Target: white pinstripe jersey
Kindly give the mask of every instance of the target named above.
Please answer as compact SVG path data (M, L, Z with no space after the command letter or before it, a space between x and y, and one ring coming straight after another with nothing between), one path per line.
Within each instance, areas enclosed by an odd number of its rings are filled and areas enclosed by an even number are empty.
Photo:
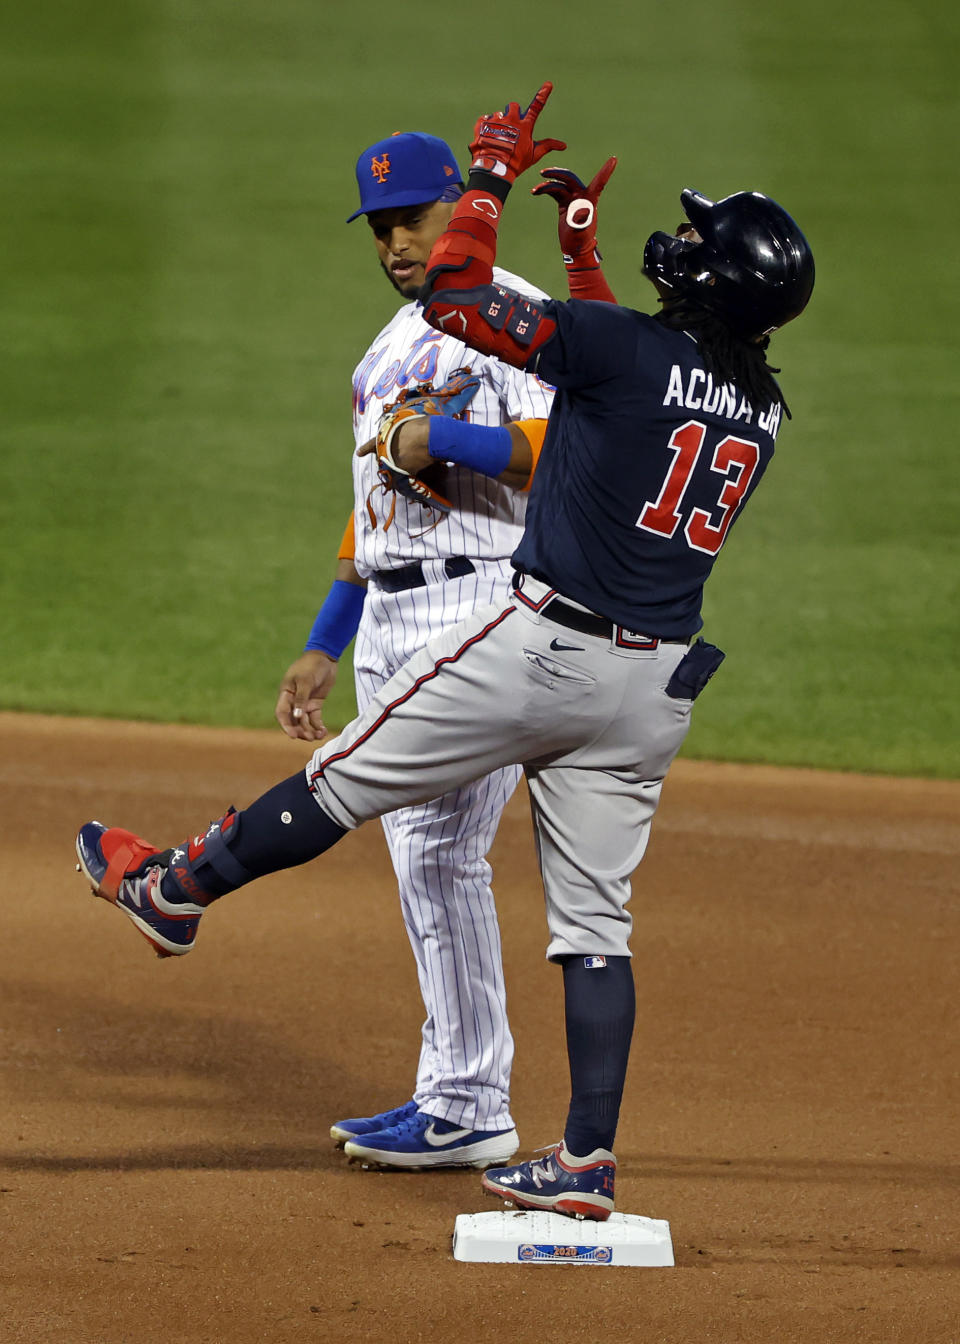
M385 494L378 481L375 454L353 459L355 507L355 565L362 578L374 571L400 567L416 560L460 556L483 559L510 557L522 534L527 495L463 467L430 469L444 474L434 484L454 504L451 512L432 528L435 516L397 494L395 515L388 529L384 527L394 496ZM401 309L375 339L353 375L353 424L358 447L375 436L385 406L396 400L402 388L428 381L438 386L457 369L468 366L481 377L481 385L468 408L468 419L474 423L495 426L522 419L547 418L555 390L540 379L473 351L460 342L436 332L425 323L419 303L410 303ZM523 294L541 298L547 296L515 275L495 268L494 282ZM377 521L372 527L367 501Z

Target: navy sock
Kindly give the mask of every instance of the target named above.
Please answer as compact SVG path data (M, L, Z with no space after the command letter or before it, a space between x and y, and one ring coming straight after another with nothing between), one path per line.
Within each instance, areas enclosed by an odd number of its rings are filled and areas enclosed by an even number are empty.
M203 848L191 859L186 845L173 852L183 854L184 860L172 864L161 881L161 892L168 900L179 902L195 900L205 904L265 874L308 862L336 843L346 832L318 806L302 771L272 788L232 819L228 816L218 831L206 835Z
M239 836L231 845L231 854L254 877L305 863L324 852L348 833L319 807L302 770L298 773L266 792L239 815Z
M586 1158L595 1148L613 1149L635 1018L635 994L630 957L569 956L563 959L567 1048L571 1079L571 1100L564 1137L568 1152Z

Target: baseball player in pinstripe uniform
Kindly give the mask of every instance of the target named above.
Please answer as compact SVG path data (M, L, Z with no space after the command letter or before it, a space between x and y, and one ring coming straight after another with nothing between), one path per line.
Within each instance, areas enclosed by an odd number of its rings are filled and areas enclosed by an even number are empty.
M521 536L533 455L552 402L552 389L537 378L477 353L426 325L419 302L410 301L378 332L353 376L353 427L358 448L374 440L385 411L405 390L421 384L440 385L466 364L480 381L467 410L470 428L489 427L510 451L499 477L438 463L433 476L452 508L434 512L382 485L375 453L353 456L354 511L339 554L336 581L311 633L305 654L290 667L281 687L276 716L287 734L307 740L323 737L322 706L332 687L339 655L356 630L354 669L358 708L364 709L390 676L433 637L483 605L504 599L509 590L509 558ZM512 764L425 804L390 812L382 819L426 1011L414 1094L409 1102L368 1117L340 1120L330 1131L337 1144L351 1143L351 1155L374 1165L426 1168L454 1165L489 1165L512 1155L519 1143L508 1106L513 1044L507 1018L499 932L487 857L504 807L515 789L521 771ZM401 296L414 301L424 277L425 263L462 190L460 171L449 145L430 135L404 132L370 146L356 162L361 204L351 219L366 215L382 268ZM533 296L541 294L515 276L500 272L503 283ZM526 426L503 439L507 422Z

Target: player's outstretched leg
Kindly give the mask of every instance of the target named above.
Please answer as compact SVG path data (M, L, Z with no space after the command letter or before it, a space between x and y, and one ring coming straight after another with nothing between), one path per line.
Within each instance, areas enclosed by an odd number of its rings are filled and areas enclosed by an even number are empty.
M77 869L89 883L93 892L121 909L161 957L187 954L193 947L200 918L212 902L262 875L310 861L347 833L319 807L301 772L268 791L241 813L232 808L200 834L172 849L162 850L129 831L90 820L81 827L77 837Z

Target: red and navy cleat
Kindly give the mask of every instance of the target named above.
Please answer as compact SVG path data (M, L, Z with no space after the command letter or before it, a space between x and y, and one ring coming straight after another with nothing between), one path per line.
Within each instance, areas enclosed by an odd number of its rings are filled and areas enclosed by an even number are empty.
M160 883L173 851L160 851L128 830L106 827L97 821L89 821L81 827L76 840L77 870L87 878L94 894L114 904L128 916L140 932L151 944L159 957L180 956L190 951L195 941L199 920L206 907L190 903L171 903L160 893Z
M539 1209L599 1221L607 1220L614 1208L616 1157L607 1150L597 1149L585 1158L571 1156L561 1142L545 1158L485 1172L481 1179L483 1188L522 1209Z

